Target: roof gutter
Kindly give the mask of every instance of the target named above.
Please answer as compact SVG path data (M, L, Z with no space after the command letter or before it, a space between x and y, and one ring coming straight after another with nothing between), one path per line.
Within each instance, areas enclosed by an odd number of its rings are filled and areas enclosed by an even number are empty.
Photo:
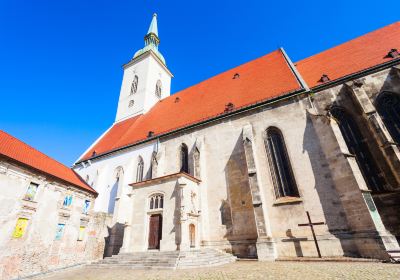
M91 157L87 159L78 161L73 165L75 166L83 162L104 157L106 156L126 149L135 146L157 139L185 131L217 121L233 116L241 114L257 108L269 105L286 100L292 97L298 96L302 94L321 91L327 88L335 86L351 80L359 78L368 74L374 73L393 66L400 63L400 58L395 59L379 65L371 67L353 74L348 75L342 78L314 87L310 89L296 68L287 55L283 48L280 48L281 51L285 58L285 59L295 76L301 86L301 88L283 95L263 101L255 103L246 107L241 108L234 111L221 115L180 128L154 136L138 142L131 144Z

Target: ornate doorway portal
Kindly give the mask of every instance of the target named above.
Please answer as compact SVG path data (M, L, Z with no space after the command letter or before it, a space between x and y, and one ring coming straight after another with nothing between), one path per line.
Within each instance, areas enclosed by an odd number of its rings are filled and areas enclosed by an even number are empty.
M162 215L160 214L150 215L149 230L149 241L148 249L160 249L160 241L162 237Z

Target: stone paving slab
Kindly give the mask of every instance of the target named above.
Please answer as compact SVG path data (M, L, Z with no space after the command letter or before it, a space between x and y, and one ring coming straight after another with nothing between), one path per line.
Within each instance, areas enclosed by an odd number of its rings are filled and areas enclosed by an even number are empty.
M237 262L218 267L197 269L179 270L174 271L166 270L151 270L113 269L96 269L85 267L70 269L35 278L33 279L62 280L69 280L73 279L86 280L104 280L114 279L125 280L129 279L168 280L182 279L185 280L200 280L257 279L314 280L341 280L345 279L380 280L400 280L400 264L395 264L352 262L347 263L343 262L265 262L249 261L247 262Z

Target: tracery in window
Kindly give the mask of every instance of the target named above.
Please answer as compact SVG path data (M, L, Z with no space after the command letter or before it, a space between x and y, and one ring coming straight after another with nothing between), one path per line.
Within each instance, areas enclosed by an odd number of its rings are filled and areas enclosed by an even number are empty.
M374 191L384 191L386 182L379 169L361 132L358 126L355 121L350 114L346 112L343 108L334 106L336 107L331 108L330 112L333 117L338 123L340 129L344 139L347 145L349 152L354 155L362 173L365 180L369 188Z
M267 128L267 135L265 143L268 153L268 157L273 180L274 187L276 198L284 197L288 196L293 197L298 197L299 195L293 172L291 166L290 162L286 148L283 136L281 132L278 128L274 127Z
M400 94L395 93L391 92L384 92L379 95L377 101L377 105L376 107L387 129L396 143L400 143Z
M152 210L163 209L164 203L163 195L161 194L153 194L149 199L149 209Z

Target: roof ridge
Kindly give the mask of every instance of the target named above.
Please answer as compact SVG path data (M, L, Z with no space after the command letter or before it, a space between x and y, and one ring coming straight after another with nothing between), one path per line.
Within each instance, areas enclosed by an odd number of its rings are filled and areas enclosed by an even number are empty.
M382 30L382 29L386 29L394 25L400 24L400 21L396 21L388 25L386 25L377 29L361 34L354 38L343 42L336 45L332 46L317 53L296 61L295 64L302 62L307 62L307 61L331 50L341 46L349 43L354 42L354 41L367 36L371 36L376 33Z

